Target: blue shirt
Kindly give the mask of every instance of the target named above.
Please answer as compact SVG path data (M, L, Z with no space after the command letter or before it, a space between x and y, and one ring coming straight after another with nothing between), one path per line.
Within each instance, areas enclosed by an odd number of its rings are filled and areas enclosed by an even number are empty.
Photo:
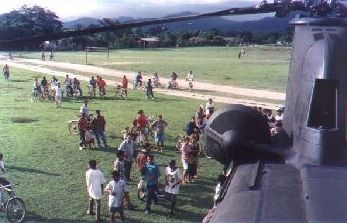
M157 164L153 163L152 164L148 162L147 162L144 167L144 173L145 179L147 186L151 186L159 184L158 183L158 179L160 175L159 166Z

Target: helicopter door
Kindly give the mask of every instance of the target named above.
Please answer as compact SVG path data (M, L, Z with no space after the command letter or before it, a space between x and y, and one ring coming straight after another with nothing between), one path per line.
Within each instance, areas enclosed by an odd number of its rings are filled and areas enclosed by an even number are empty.
M322 129L335 129L337 124L336 125L337 107L337 80L320 79L316 79L314 85L311 101L308 120L308 127Z

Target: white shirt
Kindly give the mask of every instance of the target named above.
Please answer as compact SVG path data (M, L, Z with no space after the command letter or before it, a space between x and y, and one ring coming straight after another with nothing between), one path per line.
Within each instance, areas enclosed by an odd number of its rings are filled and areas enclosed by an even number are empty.
M124 195L124 193L129 192L129 188L127 184L126 184L124 180L120 180L117 182L113 180L107 184L106 189L110 190L111 192L109 195L109 207L118 207L122 206ZM115 195L112 195L112 193L115 193Z
M205 107L205 111L206 115L209 115L210 113L210 109L213 108L214 108L214 103L213 102L211 103L207 102Z
M188 81L193 81L194 79L194 75L192 73L188 73L186 79Z
M55 88L56 96L57 97L62 98L62 88L60 87L61 88L57 87Z
M86 105L82 105L80 108L80 114L82 115L84 112L87 118L89 115L89 109Z
M118 150L123 150L128 162L132 162L134 159L134 145L132 141L132 139L129 143L127 140L124 140L119 147Z
M104 184L105 182L105 181L104 177L101 171L96 169L97 170L89 169L86 173L86 183L89 195L94 199L100 200L101 198L102 200L102 191L101 184Z
M165 186L165 192L173 194L178 194L179 192L179 184L178 184L173 188L171 187L175 184L181 180L182 180L182 176L180 172L179 167L178 169L177 167L175 171L172 171L170 167L166 167L165 172L166 177L167 177L168 184L169 185Z
M4 167L4 163L1 159L0 162L0 173L4 173L3 172L2 170L6 167Z

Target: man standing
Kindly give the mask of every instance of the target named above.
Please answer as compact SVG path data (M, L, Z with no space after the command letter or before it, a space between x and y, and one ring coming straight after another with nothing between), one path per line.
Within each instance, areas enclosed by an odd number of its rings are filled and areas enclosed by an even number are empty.
M122 87L127 98L128 81L128 80L126 76L124 74L122 81Z
M125 178L127 182L131 181L130 174L134 159L134 145L132 140L132 136L128 135L125 140L121 143L118 149L118 151L124 151L125 159Z
M157 151L161 151L162 152L164 147L164 143L165 135L164 130L165 132L165 127L168 125L166 121L164 119L163 121L162 115L158 115L158 119L151 125L155 128L155 139L157 142Z
M78 122L78 126L80 139L79 149L82 150L84 149L85 143L85 134L87 129L88 123L86 116L86 114L85 113L81 113L81 116Z
M103 142L103 144L105 148L109 147L107 146L106 137L104 132L105 132L106 121L104 117L100 114L100 110L96 110L96 117L92 120L91 124L91 128L94 134L98 145L100 149L101 145L100 138Z
M160 175L159 167L158 165L154 163L154 157L151 153L148 157L147 163L145 165L143 169L143 175L145 178L146 185L147 191L147 198L145 212L147 214L151 213L151 205L152 201L157 202L158 181L158 179Z
M148 100L153 99L154 99L153 88L151 79L148 79L148 82L146 84L146 92L147 98Z
M104 176L100 170L96 169L96 161L94 160L90 160L89 163L89 168L86 173L86 181L87 189L89 196L89 209L87 212L87 214L91 215L95 214L93 210L94 204L96 200L96 223L100 223L100 219L101 201L103 194L103 188L105 181Z

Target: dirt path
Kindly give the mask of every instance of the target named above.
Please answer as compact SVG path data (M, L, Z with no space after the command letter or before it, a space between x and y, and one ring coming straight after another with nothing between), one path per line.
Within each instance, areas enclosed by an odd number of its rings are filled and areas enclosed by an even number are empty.
M253 106L259 106L274 109L279 105L274 103L262 102L262 99L281 100L285 100L285 94L283 93L274 92L263 90L259 90L227 86L213 84L200 82L194 82L194 89L208 91L223 93L229 93L231 94L249 97L259 98L259 100L237 99L227 96L219 96L199 93L175 90L155 89L156 92L158 92L169 95L191 98L197 99L205 101L209 98L213 98L215 102L228 103L238 103ZM94 73L100 75L116 77L121 78L125 75L131 78L134 76L134 72L122 71L87 65L74 64L50 61L45 61L30 59L16 59L13 61L9 61L0 55L0 64L4 64L7 63L8 65L41 73L58 76L65 76L66 72L59 71L59 69L65 69L75 71L72 75L82 80L89 80L90 76L85 76L77 73ZM180 88L187 85L186 81L182 80L177 80ZM105 77L108 85L115 85L120 82L109 80ZM161 78L161 83L167 83L169 80L165 78ZM148 76L143 76L144 80L151 78Z

